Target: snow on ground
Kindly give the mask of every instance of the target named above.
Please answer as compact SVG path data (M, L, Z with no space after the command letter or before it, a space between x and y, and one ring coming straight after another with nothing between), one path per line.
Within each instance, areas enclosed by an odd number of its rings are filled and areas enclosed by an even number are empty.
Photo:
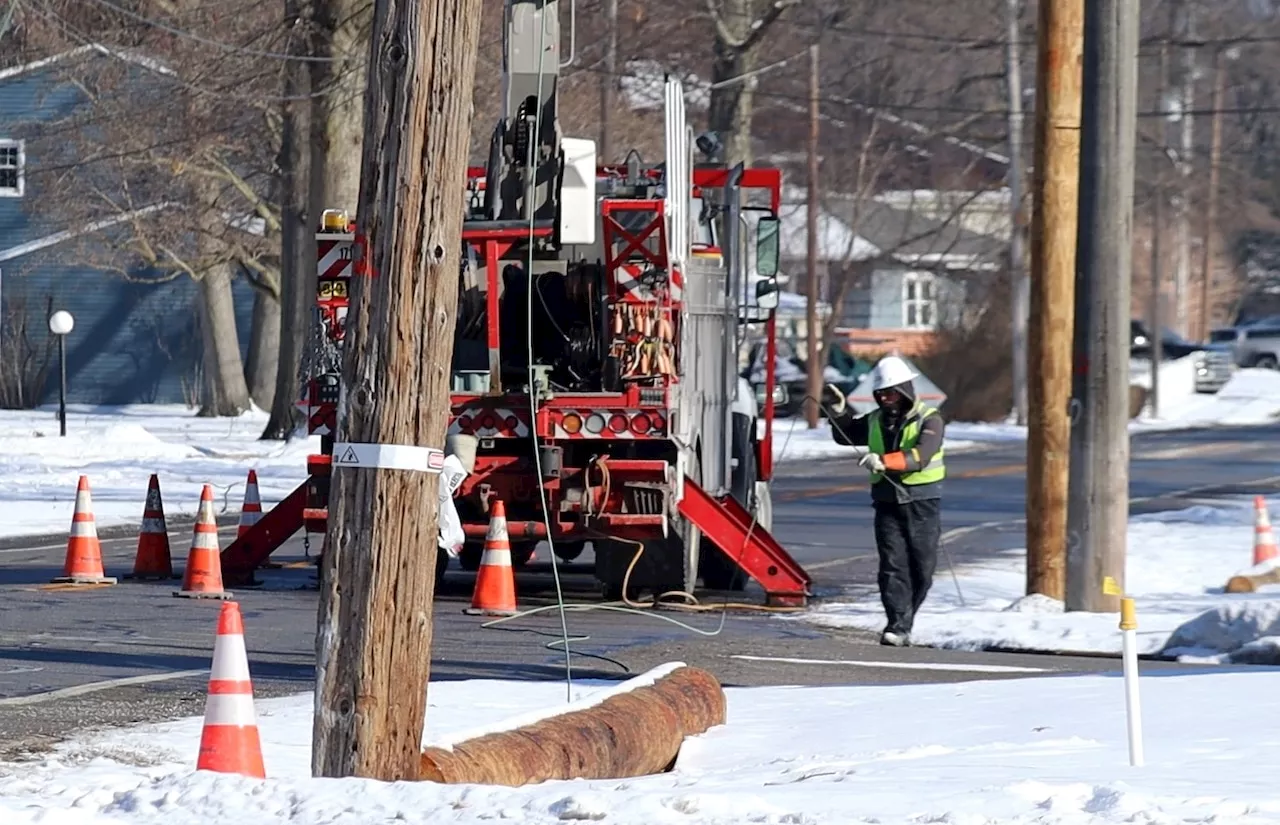
M96 521L100 527L140 522L150 474L157 473L167 515L195 515L203 484L213 485L216 511L239 512L249 469L256 469L263 503L274 504L295 488L306 477L306 454L319 451L319 437L288 442L258 441L268 418L258 410L233 418L199 418L183 405L139 405L107 408L68 406L66 438L60 436L56 410L0 411L0 537L64 532L71 524L78 479L82 473L89 479Z
M268 780L194 771L202 719L112 731L63 745L39 761L0 765L0 820L9 825L104 825L108 823L354 825L379 822L452 823L596 821L610 825L648 825L906 823L1083 825L1087 823L1280 822L1280 795L1274 784L1274 754L1280 746L1280 727L1265 722L1280 685L1280 672L1263 670L1152 676L1141 681L1147 766L1135 770L1127 764L1122 680L1104 676L1032 678L923 685L728 688L728 723L686 742L673 772L623 780L550 782L523 788L310 778L311 694L257 702ZM491 724L534 707L552 708L564 702L564 683L482 681L434 682L429 689L426 742L447 740L463 726Z
M1203 661L1256 661L1271 644L1266 638L1280 636L1280 592L1268 584L1254 594L1225 594L1222 589L1232 576L1251 570L1254 514L1253 499L1132 517L1128 531L1126 589L1137 605L1139 653L1164 652L1168 655L1188 655ZM1062 603L1041 595L1025 596L1025 550L1018 548L985 562L961 565L953 581L943 554L929 597L917 617L912 636L914 644L961 649L1007 648L1012 649L1119 653L1121 643L1117 613L1064 612ZM882 631L886 621L877 592L846 601L837 598L789 618L822 626ZM1280 500L1269 501L1272 510Z

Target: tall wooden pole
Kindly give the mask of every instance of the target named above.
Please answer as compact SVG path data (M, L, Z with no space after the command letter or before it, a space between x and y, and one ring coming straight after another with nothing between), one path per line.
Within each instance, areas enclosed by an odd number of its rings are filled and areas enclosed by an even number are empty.
M1028 417L1027 372L1028 363L1027 334L1029 317L1030 281L1025 258L1025 242L1023 162L1024 110L1022 97L1021 38L1021 13L1023 0L1006 0L1007 33L1006 68L1009 109L1008 127L1009 133L1008 183L1010 194L1011 231L1009 253L1009 268L1012 290L1013 405L1017 424L1026 426Z
M1027 591L1063 600L1065 593L1066 515L1070 426L1071 359L1080 131L1083 0L1040 0L1033 189L1030 316L1033 320L1028 329L1027 556Z
M1163 345L1164 313L1162 304L1164 279L1164 203L1166 196L1166 162L1168 158L1167 121L1161 116L1157 121L1157 147L1160 157L1155 165L1154 180L1155 196L1153 200L1151 244L1151 294L1148 307L1151 354L1151 384L1149 407L1152 417L1159 417L1161 391L1160 376L1163 360ZM1160 46L1156 112L1165 112L1169 78L1169 51L1167 39ZM1173 35L1172 21L1167 33Z
M1183 63L1180 102L1180 134L1177 165L1179 177L1175 216L1176 259L1174 276L1175 286L1175 329L1181 335L1188 338L1193 334L1190 308L1191 286L1191 247L1192 243L1191 220L1195 142L1194 119L1197 61L1196 46L1182 48ZM1180 32L1188 41L1195 37L1195 6L1190 0L1183 0L1180 5L1182 20Z
M458 200L465 187L476 54L479 46L482 0L375 0L365 110L366 127L356 232L364 238L371 276L353 278L343 366L344 396L339 409L317 640L317 697L313 737L313 773L326 777L357 776L384 780L417 779L430 666L439 476L416 469L389 469L427 463L421 448L443 448L448 413L449 369L456 311L462 216ZM346 467L347 442L362 466ZM401 445L395 457L389 449L361 445Z
M1226 61L1224 53L1220 49L1215 55L1215 81L1212 106L1213 110L1207 204L1203 237L1203 257L1201 269L1201 293L1199 326L1200 340L1207 342L1213 321L1212 302L1212 276L1214 267L1213 256L1216 250L1215 242L1218 232L1218 220L1221 152L1223 136L1222 111L1224 105L1226 81Z
M1129 500L1129 350L1132 223L1137 100L1138 4L1128 0L1086 0L1080 187L1080 223L1076 296L1068 530L1067 610L1117 612L1119 598L1102 590L1107 576L1124 586Z
M819 46L815 44L809 47L810 65L809 102L810 124L808 146L807 239L806 319L807 331L807 382L808 388L805 409L809 429L818 427L820 418L818 402L822 395L823 365L819 346L822 328L819 323L817 307L819 296L817 227L819 202L818 169L820 122L819 97Z

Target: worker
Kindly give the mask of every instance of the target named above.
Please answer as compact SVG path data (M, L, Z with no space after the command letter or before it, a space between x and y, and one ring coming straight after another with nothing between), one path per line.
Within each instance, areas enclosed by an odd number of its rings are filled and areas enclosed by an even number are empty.
M846 446L867 447L858 464L870 471L875 537L879 559L878 584L887 622L879 643L889 646L908 646L915 618L929 591L936 567L941 530L940 508L944 465L944 422L940 413L917 398L913 380L919 376L901 357L887 356L877 363L869 379L877 408L862 416L854 416L843 392L831 384L824 387L823 398L835 441Z

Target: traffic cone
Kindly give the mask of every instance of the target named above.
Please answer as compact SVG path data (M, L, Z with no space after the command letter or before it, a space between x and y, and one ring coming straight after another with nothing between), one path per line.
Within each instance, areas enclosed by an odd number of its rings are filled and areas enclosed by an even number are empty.
M79 479L75 505L62 576L52 579L53 583L78 585L103 584L117 584L117 578L105 576L100 544L93 515L90 488L87 476L81 475Z
M186 563L181 590L172 594L177 597L219 599L229 599L233 595L223 589L217 526L213 512L213 497L211 485L206 484L203 488L196 522L193 529L193 539Z
M237 602L229 601L222 605L217 628L200 746L196 769L266 778L244 636L242 616Z
M256 471L251 469L249 472L239 525L237 533L237 537L243 536L253 528L262 517L262 511Z
M244 499L237 534L237 538L244 536L260 521L263 515L256 471L251 469L248 474ZM284 565L271 561L269 556L257 566L261 569L280 569Z
M492 509L490 523L477 576L471 607L463 611L471 615L510 616L516 614L516 600L514 576L511 558L511 552L504 505L501 500L495 500Z
M1264 497L1260 495L1255 498L1256 517L1255 522L1255 539L1253 553L1253 562L1255 566L1278 558L1280 554L1270 521L1267 505Z
M173 570L170 546L158 478L155 473L150 478L138 542L133 571L124 577L129 579L156 580L176 578Z

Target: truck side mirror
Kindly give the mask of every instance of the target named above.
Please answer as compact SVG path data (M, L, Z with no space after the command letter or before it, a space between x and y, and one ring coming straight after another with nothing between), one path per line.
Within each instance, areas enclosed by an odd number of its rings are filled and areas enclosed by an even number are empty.
M756 230L756 273L766 279L774 279L778 272L780 253L780 220L777 216L769 215L758 219Z
M756 307L764 310L773 310L779 306L780 298L780 292L776 277L771 276L758 281L756 287Z

